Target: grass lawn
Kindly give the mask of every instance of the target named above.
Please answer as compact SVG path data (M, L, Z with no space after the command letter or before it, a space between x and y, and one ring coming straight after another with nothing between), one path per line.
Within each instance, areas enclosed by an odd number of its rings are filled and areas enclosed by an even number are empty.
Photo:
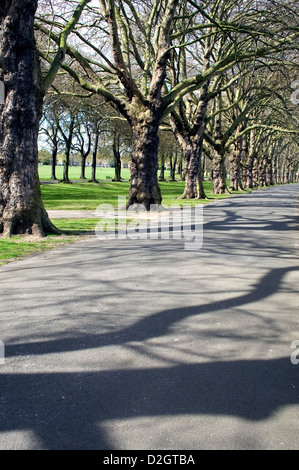
M118 205L118 196L123 196L128 197L130 183L128 181L118 182L109 182L103 181L99 183L79 183L65 184L61 183L55 184L42 184L42 193L45 206L47 210L94 210L101 204L109 204L115 207ZM207 200L180 200L176 199L184 192L184 182L180 181L174 182L160 182L160 186L163 199L162 204L169 206L187 204L192 205L206 203L231 196L229 194L221 195L213 195L213 184L210 180L204 182L205 191L208 198ZM241 194L245 191L239 191L232 194Z
M101 180L112 179L114 176L114 168L102 168L98 167L96 170L96 179ZM51 177L51 165L39 165L39 175L41 181L49 181ZM71 166L69 169L69 178L72 180L80 180L80 167L75 166ZM56 176L58 180L63 178L63 166L56 166ZM130 178L130 173L129 169L122 169L122 177L124 180ZM86 167L86 178L89 179L91 178L91 167Z
M65 234L70 235L79 235L94 234L95 229L97 225L101 219L97 218L67 219L61 218L59 219L51 219L52 223L60 230ZM112 228L105 226L105 230L113 230L115 227L116 231L120 220L123 224L124 222L128 223L133 219L120 219L116 218L111 220L111 225L108 225Z
M10 261L15 260L21 259L27 256L34 254L40 253L51 249L71 243L75 241L74 237L62 236L48 236L46 239L30 241L30 237L14 236L9 239L4 238L0 239L0 266Z

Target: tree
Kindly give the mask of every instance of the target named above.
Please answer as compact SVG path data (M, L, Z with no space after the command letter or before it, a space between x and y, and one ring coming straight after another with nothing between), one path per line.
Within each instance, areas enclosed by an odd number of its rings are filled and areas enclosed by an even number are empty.
M87 157L90 155L92 142L92 136L91 125L89 119L88 107L83 107L79 112L77 121L77 125L75 129L75 137L76 141L74 145L74 149L80 153L81 157L81 168L80 179L85 180L86 178L85 174Z
M42 236L47 232L59 232L50 221L43 205L38 174L38 143L39 123L42 115L43 101L46 91L54 79L65 55L65 43L69 34L76 24L88 0L79 2L69 21L61 33L59 46L56 50L55 57L49 69L42 73L36 54L36 44L34 34L34 18L37 6L37 0L3 0L0 5L0 49L1 53L0 68L0 80L4 82L6 91L5 103L0 108L0 232L4 236L20 233L25 233Z
M59 104L57 100L49 99L45 102L43 114L40 126L40 133L46 137L46 140L49 146L50 145L52 150L51 167L51 180L57 180L56 176L56 172L57 156L59 151L59 147L61 140L59 134L59 123L60 117L59 108Z
M63 176L62 183L70 183L69 175L69 171L71 152L74 148L75 128L79 128L80 124L79 120L81 103L74 95L70 94L62 95L59 92L56 99L56 104L58 108L59 115L59 119L57 123L58 131L64 144L63 157Z

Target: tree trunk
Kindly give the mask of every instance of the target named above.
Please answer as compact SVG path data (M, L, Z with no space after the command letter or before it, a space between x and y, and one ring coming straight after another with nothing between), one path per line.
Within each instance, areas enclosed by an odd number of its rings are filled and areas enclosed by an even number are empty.
M174 182L175 180L176 167L177 161L177 153L175 153L173 161L171 156L171 163L172 163L171 167L170 176L170 180Z
M161 160L160 172L159 181L165 181L165 155L166 154L162 153L160 158Z
M180 180L183 180L183 155L181 151L180 154L180 155L178 167L178 173Z
M274 180L275 184L280 184L279 173L279 164L278 155L275 155L274 160L274 167L273 171L274 175Z
M63 137L65 141L66 148L65 150L64 171L62 183L70 183L69 176L70 157L72 144L74 130L75 120L75 116L71 115L70 125L69 128L68 135L65 135L65 133L63 133Z
M97 131L96 133L94 147L92 157L92 174L90 182L94 182L96 183L98 182L96 178L96 172L97 154L99 138L99 134Z
M245 165L245 187L251 189L255 188L254 187L253 176L253 172L254 162L256 155L256 137L254 129L250 132L249 145L247 161Z
M229 159L230 165L230 185L229 189L233 191L238 191L239 189L240 184L241 180L241 160L243 152L243 140L241 136L240 138L238 138L234 145L234 148L231 154ZM241 131L242 127L239 126L237 130Z
M65 155L63 171L63 178L62 182L65 183L70 183L69 177L69 173L70 155L70 148L68 145L65 151Z
M81 153L81 167L80 178L81 180L85 180L86 178L85 173L86 163L86 159L88 155L88 154L86 155L85 153Z
M53 180L57 180L56 173L57 156L58 150L57 145L54 145L52 151L51 171L51 179Z
M202 156L202 139L197 136L196 135L193 139L185 140L185 144L183 150L185 164L184 168L185 182L185 187L184 192L180 199L206 199L203 186L202 169L202 164L201 160Z
M273 163L272 156L271 154L267 162L266 171L266 182L267 186L271 186L274 185L274 180Z
M253 188L258 188L259 184L259 170L258 172L259 164L259 158L257 154L255 154L253 158L253 167L252 171L253 181Z
M263 186L267 186L266 176L267 174L267 168L268 160L265 156L260 162L259 169L259 176L260 186L265 187Z
M0 107L0 232L4 236L10 236L14 234L33 234L39 236L44 236L46 232L58 233L57 229L52 225L44 208L42 201L38 171L38 138L39 124L42 113L43 99L37 62L33 23L37 0L5 0L0 3L0 49L1 53L0 72L0 79L4 82L6 90L5 104Z
M85 149L84 141L84 137L83 137L80 132L79 134L81 137L81 145L80 149L81 157L81 169L80 178L81 180L85 180L86 178L85 173L86 175L86 161L88 156L90 152L91 144L91 135L89 131L90 130L87 130L88 142L87 148Z
M245 187L251 189L253 189L254 186L253 181L253 165L255 156L254 154L250 154L246 165L246 182Z
M217 153L213 160L214 160L213 171L213 194L225 194L226 189L226 176L225 157L224 153Z
M115 175L112 181L116 182L120 182L121 180L121 157L119 148L120 146L120 141L119 143L120 136L118 135L119 136L114 135L113 146L114 163L115 167Z
M132 122L132 153L131 176L131 182L127 207L137 204L143 205L148 212L151 205L160 206L162 201L161 193L158 182L158 148L159 144L158 129L158 119L146 119L140 120L134 119Z
M235 147L231 154L229 159L230 165L230 184L229 189L233 191L237 191L239 189L240 169L240 162L241 154L239 144L239 140L235 145Z

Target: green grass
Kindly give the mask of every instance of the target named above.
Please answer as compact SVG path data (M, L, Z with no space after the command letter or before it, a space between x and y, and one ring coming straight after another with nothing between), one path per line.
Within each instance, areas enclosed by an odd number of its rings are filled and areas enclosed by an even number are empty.
M70 235L80 235L93 234L97 225L101 219L99 218L92 218L70 219L62 218L60 219L51 219L52 223L60 230L65 234ZM117 229L120 221L123 223L125 222L128 223L132 220L131 218L125 219L120 219L116 218L111 220L111 226L103 227L104 231L109 230Z
M119 183L97 183L49 184L42 184L42 191L43 199L46 209L59 210L95 210L99 204L106 204L117 205L118 195L128 196L129 183L125 182Z
M128 199L129 186L129 182L102 182L98 183L93 183L53 184L42 184L42 193L45 206L47 210L94 210L101 204L109 204L115 207L118 205L118 196L124 196ZM180 200L176 199L184 192L184 182L179 181L175 182L160 182L160 186L163 198L162 204L169 205L206 203L220 199L226 198L230 194L220 195L213 195L213 184L209 181L204 182L205 191L208 198L207 200ZM241 194L245 191L239 191L232 194Z
M67 234L75 234L73 235L81 234L85 234L90 232L94 232L96 224L99 222L99 219L92 218L74 219L70 219L62 218L60 219L51 219L52 223L60 230Z
M21 259L27 256L43 252L47 250L55 249L55 247L62 246L66 244L72 243L76 240L72 237L65 237L49 236L44 239L36 241L32 241L27 238L20 236L14 236L8 239L4 238L0 238L0 266L10 261Z
M99 180L106 180L106 178L114 178L114 168L102 168L98 167L96 170L96 178ZM49 181L51 177L51 165L39 165L39 174L41 181ZM80 167L71 166L69 169L69 178L72 180L80 180ZM56 166L56 176L58 180L63 178L63 166ZM127 169L122 169L122 179L130 179L130 171ZM91 178L91 167L86 167L86 178L89 179Z
M47 210L95 210L99 204L109 204L117 208L118 200L118 196L123 196L128 197L130 182L129 184L130 173L128 169L122 169L123 182L112 182L107 180L106 177L113 177L114 173L114 168L97 168L97 177L100 183L90 183L86 182L67 184L60 183L54 184L43 184L42 189L43 199ZM183 181L167 182L159 182L163 199L162 204L170 206L186 204L190 205L207 203L230 196L229 194L221 195L213 195L213 183L210 181L204 181L204 187L208 200L178 200L177 198L183 194L185 184ZM41 181L50 180L51 170L50 166L39 166L39 172ZM70 167L70 180L78 181L80 176L80 167ZM63 169L60 165L57 169L57 177L62 179L62 173ZM87 167L85 172L88 179L91 175L91 168ZM165 173L167 179L170 176L167 170ZM241 194L245 191L239 191L232 194Z

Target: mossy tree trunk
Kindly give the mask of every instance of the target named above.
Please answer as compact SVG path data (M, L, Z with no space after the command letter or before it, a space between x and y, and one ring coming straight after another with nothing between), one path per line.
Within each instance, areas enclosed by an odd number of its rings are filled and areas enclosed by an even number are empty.
M229 159L230 167L229 169L230 173L230 184L229 189L233 191L237 191L239 188L240 173L241 165L240 167L241 161L241 153L240 144L239 140L235 143L235 147L230 155Z
M225 153L220 150L215 156L213 160L213 194L225 194L227 188L226 187L226 174L225 157Z
M36 55L33 22L37 4L37 0L3 0L0 5L0 49L1 53L0 72L0 79L4 82L6 94L5 104L0 106L0 233L4 236L10 236L14 234L33 234L41 237L47 232L58 232L51 223L43 206L38 173L38 150L37 146L39 126L43 104L43 95L41 91L39 71Z
M140 114L141 119L132 119L132 152L131 175L131 183L129 193L128 207L137 204L144 206L146 210L150 210L151 206L160 206L162 199L161 193L158 182L158 155L159 139L158 135L159 123L159 119L154 116L149 120L145 118L148 113L144 109L143 120Z
M202 167L202 138L197 135L185 141L183 148L184 161L185 163L184 167L185 185L184 192L180 199L205 199L206 197L203 186Z
M253 180L253 188L258 188L259 184L259 157L256 153L253 158L252 176Z

